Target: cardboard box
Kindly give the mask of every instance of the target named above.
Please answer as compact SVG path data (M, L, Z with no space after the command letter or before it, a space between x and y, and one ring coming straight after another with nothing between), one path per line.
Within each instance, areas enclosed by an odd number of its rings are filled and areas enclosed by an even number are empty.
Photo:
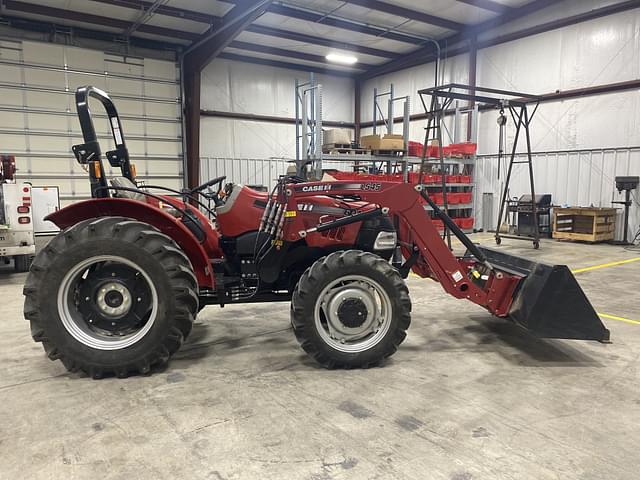
M404 140L403 136L396 134L387 134L382 138L379 150L405 150Z
M404 150L404 140L402 135L394 134L385 134L382 138L378 135L372 135L362 136L360 139L360 144L362 148L378 151L379 150Z
M367 135L360 138L360 146L365 149L378 150L380 149L381 136L377 135Z
M323 145L351 145L351 131L347 129L323 129Z

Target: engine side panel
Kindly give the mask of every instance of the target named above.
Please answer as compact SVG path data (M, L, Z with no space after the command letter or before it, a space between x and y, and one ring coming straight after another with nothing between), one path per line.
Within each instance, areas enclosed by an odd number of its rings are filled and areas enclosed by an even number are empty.
M267 202L268 196L267 192L260 192L242 185L234 185L232 191L227 198L225 204L216 209L217 221L219 227L222 234L227 237L236 237L251 231L257 230Z

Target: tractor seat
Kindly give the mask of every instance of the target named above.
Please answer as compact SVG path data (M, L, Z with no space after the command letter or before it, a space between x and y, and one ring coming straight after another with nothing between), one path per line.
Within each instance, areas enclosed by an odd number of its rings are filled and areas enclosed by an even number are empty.
M145 202L145 197L143 194L125 190L115 190L114 196L118 198L125 198L138 201ZM138 189L137 185L127 178L122 176L119 176L111 178L110 182L112 186L118 188L118 187L131 188Z

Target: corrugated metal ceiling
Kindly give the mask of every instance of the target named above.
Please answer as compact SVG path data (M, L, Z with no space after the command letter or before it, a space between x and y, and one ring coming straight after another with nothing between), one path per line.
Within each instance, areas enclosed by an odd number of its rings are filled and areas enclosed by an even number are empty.
M407 54L426 44L427 38L448 39L462 30L496 18L505 13L537 0L433 0L422 2L411 0L288 0L273 2L269 10L238 36L236 43L224 50L228 53L241 54L245 57L295 63L301 66L328 67L358 73L370 67L383 64L396 57ZM117 35L125 33L130 26L143 20L130 36L187 46L209 30L212 23L218 22L241 0L4 0L3 17L34 20L90 30L106 31ZM328 52L346 50L356 54L360 63L351 68L328 65L324 58ZM149 8L156 8L151 15L145 13ZM295 52L288 56L286 51Z

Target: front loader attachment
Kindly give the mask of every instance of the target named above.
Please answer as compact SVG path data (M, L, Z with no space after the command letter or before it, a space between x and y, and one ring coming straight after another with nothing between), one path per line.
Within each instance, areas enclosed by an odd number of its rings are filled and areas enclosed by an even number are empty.
M610 332L603 324L573 275L566 265L550 265L507 254L493 249L478 246L490 264L499 270L522 276L523 278L515 291L509 314L511 319L537 336L547 338L594 340L605 342L609 341Z

